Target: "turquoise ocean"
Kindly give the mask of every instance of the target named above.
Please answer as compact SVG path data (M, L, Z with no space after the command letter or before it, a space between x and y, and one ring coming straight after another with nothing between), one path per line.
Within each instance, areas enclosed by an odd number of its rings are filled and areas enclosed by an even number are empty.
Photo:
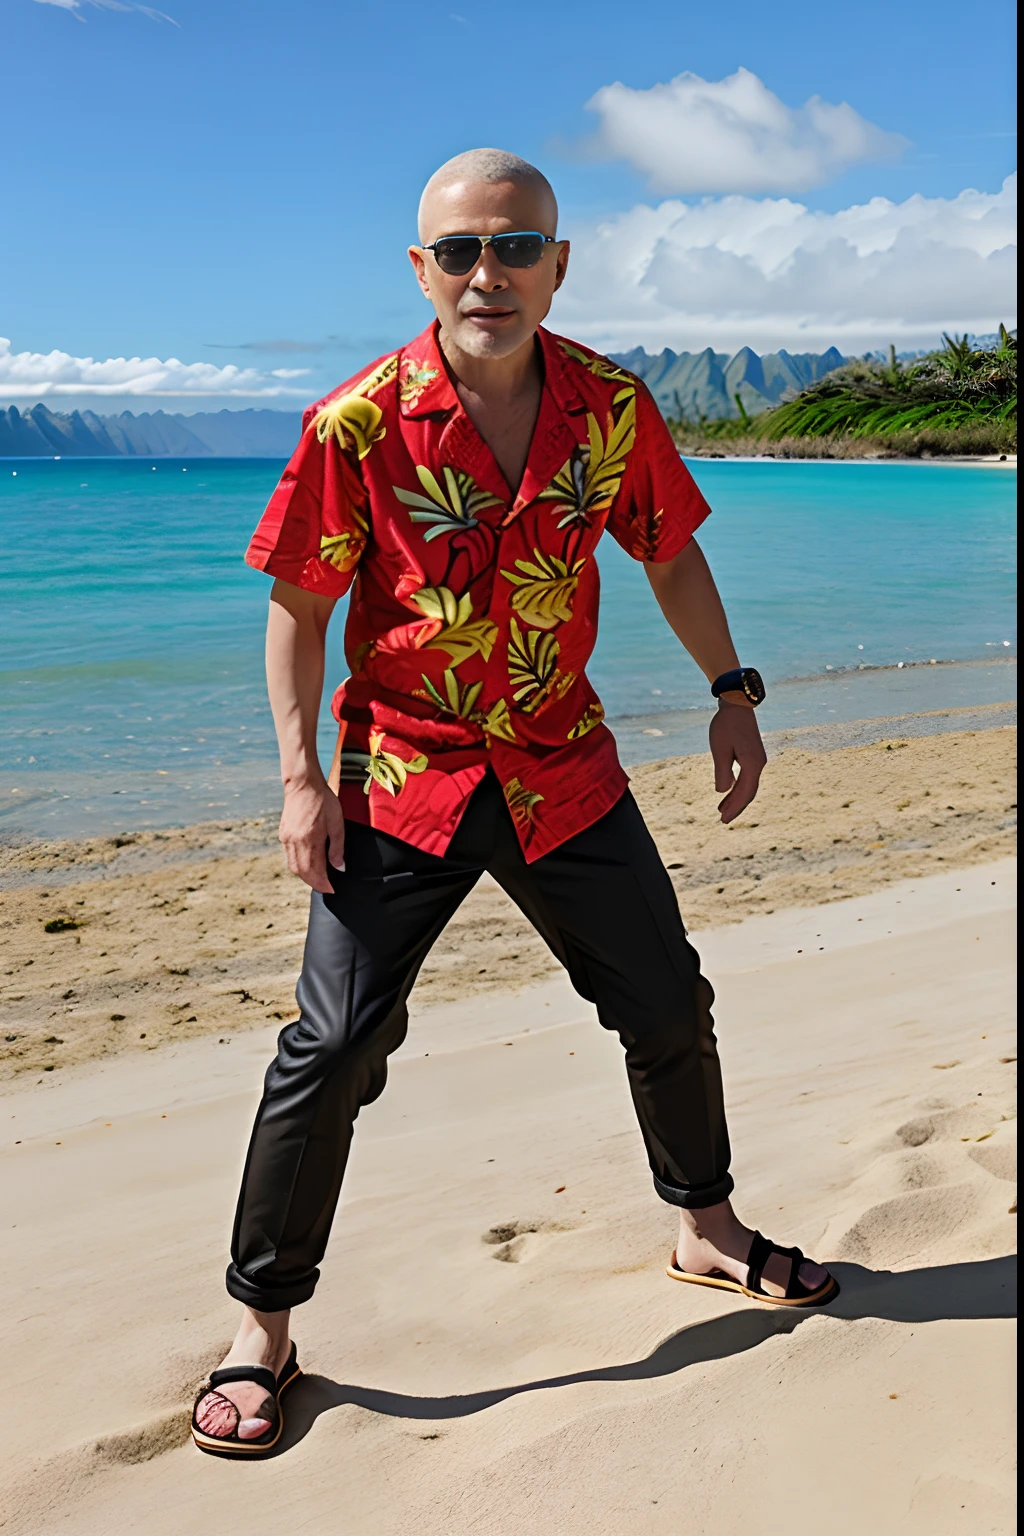
M0 461L0 837L62 836L272 813L279 802L274 741L262 674L262 642L269 582L241 561L249 535L283 467L280 460L21 460ZM690 463L714 513L698 535L720 583L742 660L759 667L769 687L762 725L771 731L1011 701L1015 691L1015 469L955 464L752 462L725 460ZM603 588L601 632L591 671L626 763L703 748L709 714L707 684L663 623L640 567L606 537L597 553ZM328 691L345 675L340 611L329 634ZM321 740L329 758L333 730L325 708Z

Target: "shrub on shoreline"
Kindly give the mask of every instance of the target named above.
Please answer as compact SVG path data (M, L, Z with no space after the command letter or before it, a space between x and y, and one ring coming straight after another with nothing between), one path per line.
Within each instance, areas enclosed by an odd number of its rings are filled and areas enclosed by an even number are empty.
M888 363L866 360L844 364L787 402L751 418L736 394L739 417L720 421L668 419L674 437L683 453L725 456L753 454L780 457L827 458L967 456L1016 453L1016 337L1000 326L998 347L989 350L972 348L966 338L944 337L943 349L910 363L900 362L891 346Z

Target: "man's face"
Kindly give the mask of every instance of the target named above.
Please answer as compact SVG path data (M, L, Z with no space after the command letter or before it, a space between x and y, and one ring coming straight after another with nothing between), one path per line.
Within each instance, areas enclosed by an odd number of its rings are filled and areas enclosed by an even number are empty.
M484 246L479 260L468 274L455 276L443 272L430 252L417 245L408 250L421 287L436 309L443 338L469 356L483 359L507 357L528 342L549 311L553 296L564 278L569 252L568 243L545 245L541 259L532 268L505 268L489 245ZM520 182L486 183L457 183L430 193L421 210L423 246L447 235L464 234L487 235L518 231L537 231L554 237L556 213L549 198Z

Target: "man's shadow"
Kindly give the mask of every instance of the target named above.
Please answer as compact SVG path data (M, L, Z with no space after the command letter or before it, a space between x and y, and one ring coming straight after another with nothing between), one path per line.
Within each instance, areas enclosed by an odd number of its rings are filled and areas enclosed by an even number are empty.
M900 1272L872 1271L855 1264L840 1263L830 1266L843 1290L830 1307L805 1311L754 1304L681 1329L664 1340L644 1359L470 1393L428 1398L338 1382L319 1375L304 1376L294 1390L288 1405L287 1429L273 1455L285 1451L304 1437L321 1414L348 1403L395 1418L431 1421L464 1417L482 1411L511 1397L591 1381L627 1382L672 1376L694 1365L743 1353L777 1335L791 1333L810 1317L824 1314L845 1320L870 1318L907 1323L1015 1317L1016 1258L1012 1256Z

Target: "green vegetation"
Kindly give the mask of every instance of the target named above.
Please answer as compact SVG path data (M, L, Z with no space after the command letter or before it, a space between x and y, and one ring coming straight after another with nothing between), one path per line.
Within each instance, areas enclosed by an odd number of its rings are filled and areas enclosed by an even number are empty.
M972 349L967 338L944 336L941 350L908 362L899 361L892 346L888 362L857 361L844 364L788 401L751 418L737 394L738 417L720 421L669 419L669 427L684 452L714 454L772 453L776 456L823 457L970 455L1016 452L1016 337L1000 326L998 346L990 350Z

